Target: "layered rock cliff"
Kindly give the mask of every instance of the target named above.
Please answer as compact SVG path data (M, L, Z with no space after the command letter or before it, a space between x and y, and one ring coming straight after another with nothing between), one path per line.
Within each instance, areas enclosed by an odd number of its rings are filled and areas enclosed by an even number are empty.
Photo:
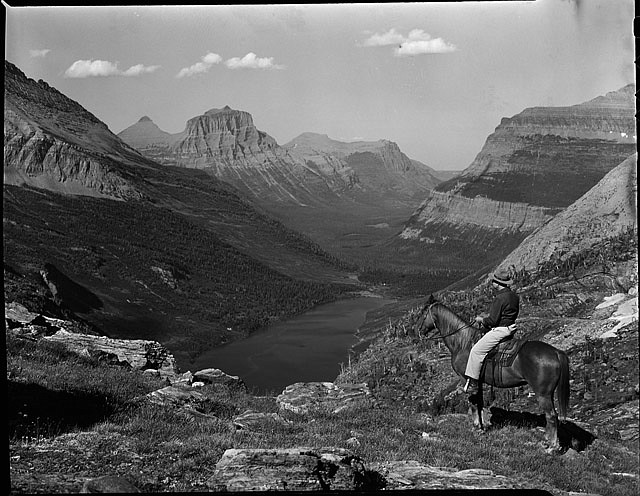
M566 209L531 234L501 263L499 267L533 270L541 263L549 260L554 256L561 260L582 251L627 229L637 229L637 155L634 154L611 171L593 188Z
M630 85L579 105L568 107L527 109L512 118L504 118L470 166L458 176L437 185L405 225L395 244L406 251L422 251L424 255L446 263L447 259L475 270L489 263L498 263L527 236L591 189L608 173L633 153L636 147L634 86Z
M488 137L483 148L468 168L459 176L438 186L437 191L452 191L459 195L471 198L478 195L501 201L520 202L549 207L567 207L597 183L601 178L636 150L635 109L635 85L628 85L621 89L581 104L567 107L537 107L527 109L511 118L504 118L493 134Z
M125 144L109 131L107 126L81 106L41 80L37 82L29 78L12 63L5 61L4 128L4 184L25 184L68 193L124 199L139 198L143 195L130 180L131 172L127 170L126 164L136 161L146 161L140 154Z
M344 186L340 178L324 174L316 168L307 165L301 160L294 158L270 136L256 128L249 113L232 109L227 106L221 109L212 109L189 120L183 132L170 134L160 130L149 118L143 118L117 135L149 158L165 165L202 169L253 197L262 201L282 202L304 205L333 196Z

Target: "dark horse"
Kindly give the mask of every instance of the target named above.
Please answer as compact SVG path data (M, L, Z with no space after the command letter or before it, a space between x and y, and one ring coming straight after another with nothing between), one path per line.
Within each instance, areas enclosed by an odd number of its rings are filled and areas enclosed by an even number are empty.
M558 432L558 417L554 405L554 393L557 389L559 410L562 420L566 418L569 401L569 362L566 353L540 341L526 341L519 350L512 364L502 369L500 384L496 384L494 371L487 367L479 382L502 388L516 387L527 384L532 388L546 419L546 438L552 448L559 449ZM439 331L439 336L450 351L453 370L463 378L470 350L481 334L481 330L466 323L442 303L437 302L431 297L423 309L414 329L417 333L430 331L435 328ZM478 417L473 423L482 426L482 401L480 388L478 407Z

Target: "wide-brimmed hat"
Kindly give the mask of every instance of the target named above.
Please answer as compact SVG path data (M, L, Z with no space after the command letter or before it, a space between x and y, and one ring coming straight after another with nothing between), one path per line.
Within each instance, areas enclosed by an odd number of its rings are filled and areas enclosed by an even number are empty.
M497 283L503 286L511 286L514 282L510 275L508 271L503 269L499 269L494 273L492 277L492 281Z

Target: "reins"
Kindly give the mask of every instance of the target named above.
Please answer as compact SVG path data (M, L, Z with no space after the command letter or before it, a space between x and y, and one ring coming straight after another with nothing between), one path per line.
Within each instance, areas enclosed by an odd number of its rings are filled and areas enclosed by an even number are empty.
M464 329L472 326L472 324L466 324L456 329L452 332L448 334L444 335L440 334L432 337L423 336L422 339L427 340L431 340L442 339L453 335ZM435 328L437 328L435 320L431 308L438 302L435 302L430 304L427 310L432 319Z

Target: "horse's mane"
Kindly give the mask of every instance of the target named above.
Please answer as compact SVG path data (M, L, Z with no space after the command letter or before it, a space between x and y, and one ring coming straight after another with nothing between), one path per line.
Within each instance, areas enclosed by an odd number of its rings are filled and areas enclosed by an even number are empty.
M437 313L443 327L441 331L444 335L458 329L460 330L448 337L453 347L460 349L471 348L474 342L479 329L476 327L467 323L444 304L440 302L436 302L431 305L431 310L437 309ZM447 332L446 328L450 329Z

